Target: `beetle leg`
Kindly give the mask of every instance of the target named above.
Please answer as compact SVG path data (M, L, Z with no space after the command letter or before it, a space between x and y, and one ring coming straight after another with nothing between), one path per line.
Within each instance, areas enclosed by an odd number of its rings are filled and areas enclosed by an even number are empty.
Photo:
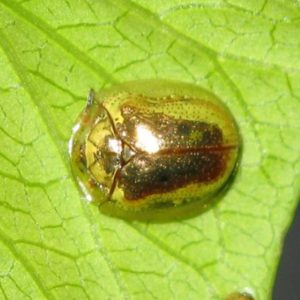
M109 192L108 199L111 199L112 196L116 187L117 183L119 179L120 173L122 169L123 168L119 168L115 173L114 175L112 184Z

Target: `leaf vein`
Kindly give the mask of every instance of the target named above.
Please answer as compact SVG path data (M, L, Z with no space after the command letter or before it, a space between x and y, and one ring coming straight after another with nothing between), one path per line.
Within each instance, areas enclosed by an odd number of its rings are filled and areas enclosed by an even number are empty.
M21 263L27 271L30 276L46 299L53 300L55 300L55 297L53 295L49 294L48 290L44 284L40 279L40 278L34 268L26 257L13 245L13 241L0 229L0 236L1 240L6 247L8 248L15 258L17 260L21 262Z
M49 38L52 40L69 54L73 56L76 60L80 62L94 72L97 76L101 75L104 80L111 83L115 83L118 81L93 59L87 55L73 44L65 38L59 34L49 25L38 17L14 2L14 1L1 0L2 4L9 8L13 13L21 17L25 20L30 24L38 29L42 32Z

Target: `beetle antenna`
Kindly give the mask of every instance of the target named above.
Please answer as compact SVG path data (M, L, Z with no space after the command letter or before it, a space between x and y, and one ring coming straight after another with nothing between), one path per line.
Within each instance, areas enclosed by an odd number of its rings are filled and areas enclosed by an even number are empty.
M90 89L87 99L87 107L89 107L93 105L94 103L95 93L94 89Z

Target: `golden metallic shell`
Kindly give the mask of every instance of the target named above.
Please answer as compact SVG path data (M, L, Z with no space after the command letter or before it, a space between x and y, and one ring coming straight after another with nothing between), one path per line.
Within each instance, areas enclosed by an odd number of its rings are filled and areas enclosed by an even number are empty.
M148 215L148 211L166 214L173 208L178 208L200 202L200 207L205 207L211 198L224 187L234 170L239 156L240 140L237 126L229 110L217 97L195 85L165 80L144 80L119 85L97 93L91 91L85 108L79 117L70 142L70 152L73 172L88 201L96 202L103 211L115 215Z

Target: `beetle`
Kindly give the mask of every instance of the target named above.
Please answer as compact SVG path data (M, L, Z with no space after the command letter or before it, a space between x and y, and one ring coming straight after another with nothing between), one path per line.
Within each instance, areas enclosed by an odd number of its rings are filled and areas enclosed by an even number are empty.
M98 204L103 211L113 215L124 214L142 215L149 211L165 211L199 201L205 203L222 189L236 168L239 156L240 140L237 124L227 107L213 94L195 85L181 82L165 80L140 80L114 86L97 93L91 90L85 107L74 127L69 149L73 173L87 200Z

